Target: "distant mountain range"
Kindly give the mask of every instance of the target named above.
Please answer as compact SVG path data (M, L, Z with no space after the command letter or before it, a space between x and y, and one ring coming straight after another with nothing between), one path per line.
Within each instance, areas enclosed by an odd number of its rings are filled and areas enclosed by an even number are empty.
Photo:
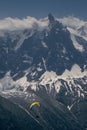
M87 101L86 103L87 97L87 22L73 17L67 17L60 19L55 17L51 14L49 14L48 17L38 20L34 18L30 17L21 20L16 18L17 19L7 18L0 21L0 96L1 94L0 101L4 96L3 101L4 103L6 100L7 105L3 107L0 103L0 110L7 113L7 117L9 114L9 112L13 113L10 118L13 122L13 115L15 115L14 108L18 111L23 111L23 113L26 113L26 119L31 121L33 123L34 122L37 128L51 130L55 130L59 129L66 130L86 130L87 126L87 110L86 112L87 105ZM29 110L29 106L31 102L36 101L34 100L38 100L42 105L39 111L40 118L36 119L34 114ZM15 106L10 110L8 110L7 107L9 103ZM35 129L29 122L31 130ZM15 118L14 120L15 123L19 123ZM15 129L14 122L12 127ZM25 130L29 129L28 128L24 128ZM3 130L6 128L1 128ZM17 117L20 118L20 115Z

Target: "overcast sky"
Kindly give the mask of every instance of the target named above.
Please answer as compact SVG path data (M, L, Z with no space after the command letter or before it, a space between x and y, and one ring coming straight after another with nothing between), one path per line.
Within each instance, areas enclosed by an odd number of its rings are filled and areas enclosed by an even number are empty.
M80 18L84 20L87 20L87 0L0 0L0 19L7 17L16 17L23 18L27 16L30 16L38 18L42 18L47 16L50 11L54 16L61 18L59 17L70 16L74 16Z

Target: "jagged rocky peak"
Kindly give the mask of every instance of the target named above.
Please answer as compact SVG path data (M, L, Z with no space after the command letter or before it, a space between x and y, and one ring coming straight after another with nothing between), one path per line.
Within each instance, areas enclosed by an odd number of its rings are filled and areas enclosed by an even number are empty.
M56 19L50 12L48 15L49 24L50 28L54 27L52 28L57 28L61 29L63 27L62 23L61 23L57 20Z
M55 20L54 16L50 13L48 15L49 22L51 23L55 22Z

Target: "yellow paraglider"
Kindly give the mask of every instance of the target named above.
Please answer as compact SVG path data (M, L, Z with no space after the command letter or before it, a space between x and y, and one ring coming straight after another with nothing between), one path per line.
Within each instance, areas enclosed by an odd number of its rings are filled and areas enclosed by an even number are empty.
M40 107L40 102L36 101L35 100L32 104L31 102L30 108L31 110L33 106L36 105Z

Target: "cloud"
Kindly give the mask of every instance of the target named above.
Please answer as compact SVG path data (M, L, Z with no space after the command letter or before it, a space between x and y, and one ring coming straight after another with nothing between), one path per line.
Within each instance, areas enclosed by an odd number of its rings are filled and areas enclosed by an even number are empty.
M5 30L13 31L16 30L30 29L35 28L33 29L38 29L43 30L41 29L47 28L47 27L49 23L49 21L47 17L42 19L37 20L36 18L28 16L28 17L22 19L16 18L14 18L8 17L0 20L0 31ZM56 19L63 23L63 25L74 28L75 29L80 27L84 25L85 23L87 26L87 22L84 22L84 21L74 17L70 16L69 17L59 18Z
M70 27L74 29L76 29L80 28L80 27L85 25L87 22L84 21L79 19L80 18L72 17L74 16L70 16L66 17L57 19L64 24L63 25Z
M12 31L16 30L31 29L33 28L42 29L46 28L48 26L48 22L47 18L37 20L36 18L31 17L27 16L29 17L23 19L15 18L10 18L12 17L5 18L1 20L0 21L0 30L7 30Z

